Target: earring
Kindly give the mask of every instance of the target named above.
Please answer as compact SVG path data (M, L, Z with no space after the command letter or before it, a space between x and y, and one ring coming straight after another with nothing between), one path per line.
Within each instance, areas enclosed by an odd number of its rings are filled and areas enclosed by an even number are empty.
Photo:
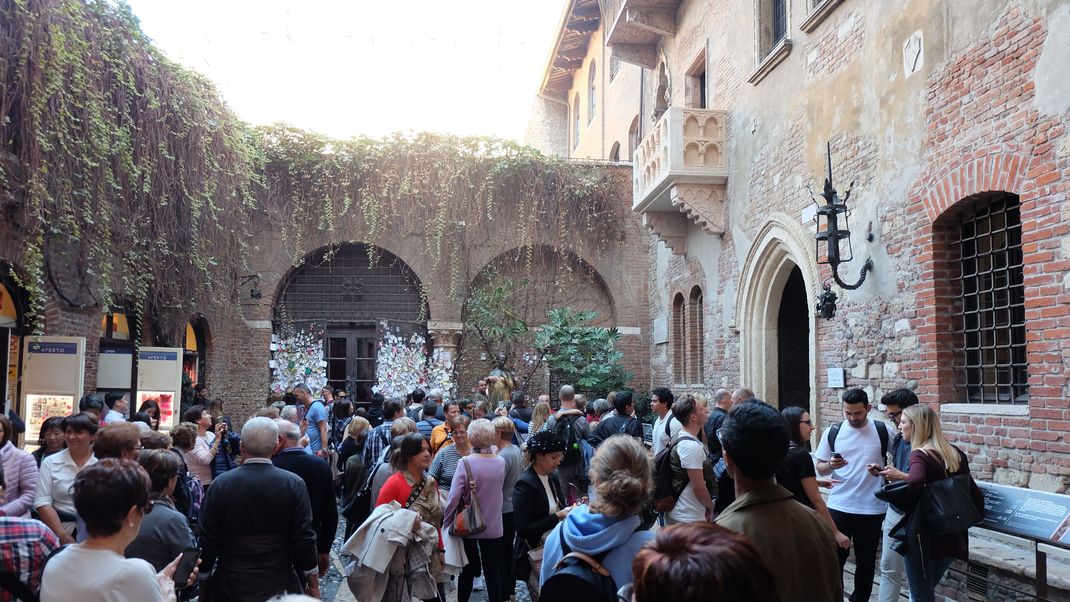
M129 525L132 528L136 525L132 522L130 522Z

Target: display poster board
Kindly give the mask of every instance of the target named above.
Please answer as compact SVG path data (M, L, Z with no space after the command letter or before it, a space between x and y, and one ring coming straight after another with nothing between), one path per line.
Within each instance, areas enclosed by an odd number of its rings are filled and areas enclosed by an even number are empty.
M136 411L145 401L153 400L160 406L160 416L159 429L168 431L178 423L178 417L182 378L183 348L141 347L138 351L138 359L137 400L132 405L132 411Z
M985 517L981 527L1047 542L1064 547L1070 546L1070 496L996 484L979 482L978 485L984 494Z
M111 390L129 390L133 379L133 348L128 346L106 346L102 344L99 352L96 387L98 391Z
M6 377L6 394L7 408L14 407L18 399L19 360L21 350L20 337L14 334L8 328L7 354Z
M33 448L39 439L41 424L50 416L67 416L75 411L77 402L83 394L85 359L85 337L29 336L23 338L23 380L21 404L19 410L26 423L26 443Z

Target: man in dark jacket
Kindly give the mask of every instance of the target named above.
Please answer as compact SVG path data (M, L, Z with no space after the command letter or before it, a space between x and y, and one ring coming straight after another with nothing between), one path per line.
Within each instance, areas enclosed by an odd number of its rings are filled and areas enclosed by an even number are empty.
M600 421L588 439L589 444L596 448L606 439L615 434L628 434L642 441L643 433L642 423L632 415L634 410L633 396L631 391L626 390L617 392L613 402L616 414Z
M299 443L301 436L299 427L290 421L278 419L279 433L279 446L271 461L274 465L297 475L303 480L307 488L311 505L313 529L316 533L319 558L319 571L321 575L325 574L329 564L330 549L337 531L338 513L333 491L333 480L329 465L322 459L307 453Z
M245 463L214 480L205 497L200 519L200 539L202 546L201 572L210 575L201 597L203 601L260 602L279 593L302 593L298 573L307 575L310 596L320 597L316 547L316 535L312 528L312 516L308 493L302 480L295 475L272 465L270 458L278 445L278 425L268 417L257 417L246 422L242 430L241 448Z

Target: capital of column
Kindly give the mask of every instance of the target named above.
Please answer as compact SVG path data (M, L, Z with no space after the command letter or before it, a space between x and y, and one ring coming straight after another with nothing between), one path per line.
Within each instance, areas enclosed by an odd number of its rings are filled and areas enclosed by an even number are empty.
M428 333L431 342L432 350L442 350L450 354L452 359L456 359L456 357L465 325L461 322L447 321L429 321L427 325Z

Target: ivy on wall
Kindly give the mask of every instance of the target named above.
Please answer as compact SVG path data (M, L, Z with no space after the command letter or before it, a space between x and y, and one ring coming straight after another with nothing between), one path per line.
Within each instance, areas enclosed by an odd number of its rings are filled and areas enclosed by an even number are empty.
M120 305L147 311L160 332L177 332L191 314L208 304L226 302L247 268L254 228L279 233L296 265L309 250L309 241L377 241L389 233L420 238L428 266L459 295L473 278L465 255L472 247L503 240L521 256L539 244L566 251L582 247L597 253L619 239L627 203L620 202L627 175L544 156L532 149L498 139L419 134L337 140L284 125L253 128L236 118L207 79L166 59L143 33L128 6L104 0L0 0L0 215L14 216L4 227L21 240L20 277L31 298L32 313L40 317L49 282L69 305L107 309ZM62 266L73 266L78 283L50 276Z
M0 0L0 151L10 158L0 163L0 188L22 233L21 282L30 294L33 314L41 315L46 275L73 263L82 281L60 292L73 305L109 309L121 302L128 307L147 308L158 319L181 325L196 306L230 289L231 272L243 265L249 212L254 206L253 186L258 180L261 162L254 132L233 116L208 80L167 60L142 32L128 6L101 0Z

